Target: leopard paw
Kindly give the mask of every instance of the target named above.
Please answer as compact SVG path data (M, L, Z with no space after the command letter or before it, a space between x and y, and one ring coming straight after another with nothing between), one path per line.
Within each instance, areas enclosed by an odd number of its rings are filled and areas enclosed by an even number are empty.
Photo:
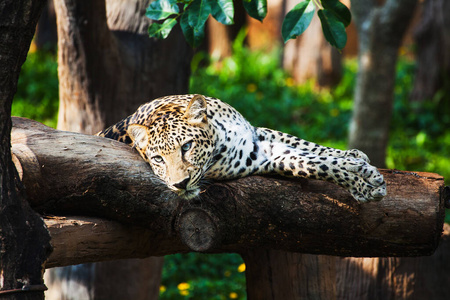
M377 168L359 159L348 159L344 165L344 169L348 172L348 176L345 177L345 184L340 183L351 192L354 198L360 202L377 201L381 200L386 194L386 184L382 175Z
M357 149L351 149L344 152L344 157L351 158L360 159L368 163L370 163L370 160L367 155L363 152Z

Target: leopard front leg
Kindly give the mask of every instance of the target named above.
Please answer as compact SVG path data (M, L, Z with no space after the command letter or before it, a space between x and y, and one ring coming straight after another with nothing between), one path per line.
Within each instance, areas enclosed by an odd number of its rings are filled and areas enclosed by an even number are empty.
M275 172L281 175L331 181L348 190L356 200L363 202L377 200L381 200L386 194L386 186L383 177L376 168L360 158L325 156L319 156L315 154L290 148L285 145L276 144L271 146L272 154L267 163L265 170L269 172Z

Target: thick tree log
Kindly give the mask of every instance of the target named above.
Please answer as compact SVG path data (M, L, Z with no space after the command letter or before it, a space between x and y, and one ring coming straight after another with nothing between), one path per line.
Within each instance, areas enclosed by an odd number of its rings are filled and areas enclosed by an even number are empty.
M443 178L437 174L404 172L391 170L383 170L389 193L381 202L362 204L356 202L347 191L327 182L253 176L233 181L215 183L208 186L201 195L201 199L189 201L179 199L171 192L153 175L149 166L128 146L115 141L93 136L54 130L33 121L15 118L12 136L12 149L23 178L31 205L42 214L69 215L89 215L121 222L126 225L121 233L128 238L117 238L110 255L106 249L100 259L106 260L121 257L140 257L148 255L161 255L192 250L208 252L233 252L244 253L248 248L259 247L295 252L348 256L415 256L432 254L437 246L442 231L444 214ZM77 263L91 260L93 256L86 253L93 244L67 245L63 252L77 251ZM72 263L50 259L49 265L55 266ZM74 240L77 233L64 234L67 243ZM55 246L55 258L59 250L56 246L56 232L50 226ZM114 254L120 243L128 250ZM140 242L145 250L137 250ZM129 225L146 228L140 230Z

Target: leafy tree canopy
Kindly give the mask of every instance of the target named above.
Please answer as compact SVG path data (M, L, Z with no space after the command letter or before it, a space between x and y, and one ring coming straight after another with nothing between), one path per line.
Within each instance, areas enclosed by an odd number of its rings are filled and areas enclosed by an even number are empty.
M153 22L150 26L148 31L150 36L162 39L166 38L177 23L179 23L186 39L191 46L198 47L204 39L204 28L207 20L210 14L219 22L226 25L230 25L234 23L234 9L233 0L156 0L149 5L146 12L146 16L151 19L160 22ZM290 39L294 39L303 33L309 25L316 10L320 19L324 35L327 41L333 46L341 50L345 46L347 39L345 28L351 23L351 15L349 9L338 0L299 0L298 4L286 14L282 26L281 34L285 43ZM267 13L267 0L242 0L244 8L250 16L262 22Z

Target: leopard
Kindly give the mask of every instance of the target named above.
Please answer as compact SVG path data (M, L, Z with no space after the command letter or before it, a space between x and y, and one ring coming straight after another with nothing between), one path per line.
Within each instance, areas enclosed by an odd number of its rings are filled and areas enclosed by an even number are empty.
M342 150L320 145L283 132L261 127L254 127L232 106L216 98L195 94L163 96L140 106L134 113L96 135L124 142L136 149L141 156L150 166L154 174L162 180L168 188L180 197L188 200L199 196L207 183L217 180L230 180L252 175L279 175L289 177L329 181L347 190L358 202L379 201L386 195L386 184L382 175L376 167L371 165L367 155L358 149Z

